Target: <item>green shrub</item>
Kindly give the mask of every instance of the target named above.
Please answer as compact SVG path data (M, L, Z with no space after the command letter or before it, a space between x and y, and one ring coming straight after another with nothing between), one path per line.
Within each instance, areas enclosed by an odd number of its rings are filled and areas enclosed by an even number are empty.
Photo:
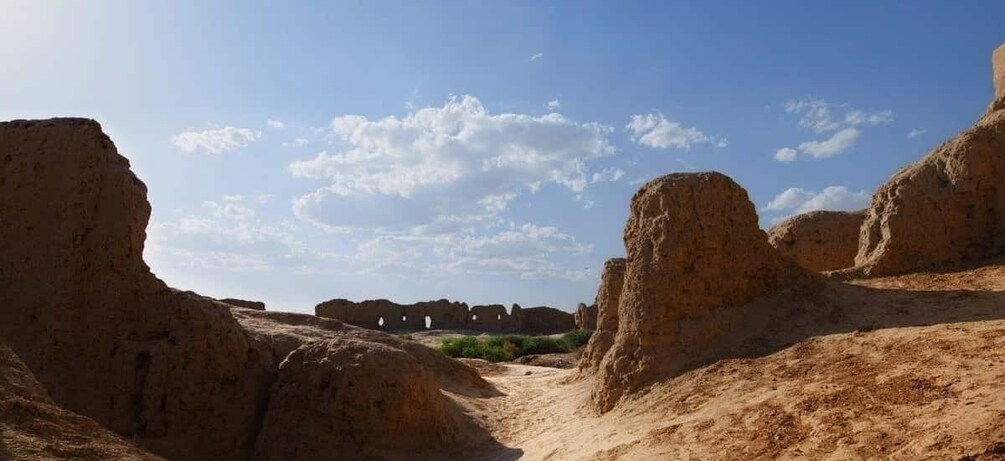
M562 340L570 349L574 349L586 345L589 341L593 333L591 330L573 330L562 335Z
M439 347L440 351L446 355L456 358L479 358L495 362L511 360L526 355L568 352L582 346L587 343L592 333L591 331L574 330L566 333L559 338L547 336L504 335L483 338L468 336L443 339Z

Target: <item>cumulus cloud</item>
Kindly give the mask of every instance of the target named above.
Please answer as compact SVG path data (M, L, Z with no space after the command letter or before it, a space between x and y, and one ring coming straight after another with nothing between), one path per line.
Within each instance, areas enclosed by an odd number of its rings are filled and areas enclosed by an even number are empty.
M684 127L679 122L669 121L662 113L634 114L625 128L630 134L632 141L638 144L659 149L670 149L674 148L688 150L694 145L705 144L712 144L718 147L724 147L728 144L726 140L709 136L695 127Z
M204 130L196 130L183 132L171 138L171 142L179 149L184 152L200 152L218 155L235 148L247 146L261 137L261 132L245 128L228 126L220 128L211 128Z
M272 119L268 119L266 122L267 126L271 128L278 129L282 129L286 126L285 122L278 120Z
M893 112L889 110L868 112L843 106L834 106L823 100L790 100L783 106L786 112L800 115L799 126L810 129L817 133L836 132L827 138L819 140L812 140L801 143L795 148L786 147L776 151L774 158L781 162L791 162L802 156L816 158L825 158L837 155L853 147L862 134L861 127L885 125L893 121ZM837 116L835 112L843 112Z
M400 232L419 226L434 224L443 217L469 218L485 214L496 215L512 200L547 183L563 186L576 196L582 194L589 183L591 162L616 152L607 139L612 128L601 124L576 122L554 113L542 116L508 113L492 114L473 96L451 97L442 107L426 107L400 118L395 116L377 119L351 115L336 117L330 124L330 134L347 147L335 152L323 151L311 159L292 162L288 169L295 177L326 180L328 184L294 200L294 212L297 217L332 231L360 229Z
M546 103L546 106L549 110L553 111L558 110L561 106L559 100L555 99Z
M790 188L775 196L763 209L769 211L788 211L792 214L799 214L819 210L827 210L846 211L862 209L869 203L870 196L866 191L862 190L855 192L850 190L845 186L829 186L819 192L796 187Z
M927 131L928 130L918 129L912 129L907 133L907 137L909 138L913 138L921 135L926 133Z
M543 58L544 57L544 53L543 52L539 52L534 54L533 54L530 59L531 62L536 61Z
M790 148L782 148L775 152L774 158L779 161L784 162L790 162L795 160L798 155L798 151L794 149Z

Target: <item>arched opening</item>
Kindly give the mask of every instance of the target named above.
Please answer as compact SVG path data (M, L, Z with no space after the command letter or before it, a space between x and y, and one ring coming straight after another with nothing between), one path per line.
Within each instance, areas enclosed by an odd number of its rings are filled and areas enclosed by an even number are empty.
M472 315L471 318L472 321L477 321L478 317L476 314L474 315Z
M501 322L501 314L497 314L497 320L500 320Z
M382 316L378 318L378 320L377 324L379 328L383 328L385 324L384 318Z
M401 318L401 320L403 323L407 322L407 316L403 315Z
M424 320L425 326L425 327L427 330L432 328L432 320L431 316L427 315L426 315Z

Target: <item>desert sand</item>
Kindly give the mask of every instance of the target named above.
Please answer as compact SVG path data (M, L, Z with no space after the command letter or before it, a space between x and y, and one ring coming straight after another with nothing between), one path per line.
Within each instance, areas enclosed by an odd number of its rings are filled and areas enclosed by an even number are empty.
M766 355L722 360L658 384L647 393L599 417L586 406L592 384L591 380L573 380L577 371L509 364L484 376L505 395L475 401L455 397L481 420L502 446L480 451L470 459L496 460L523 459L725 459L1001 459L1005 454L1005 278L1005 261L975 269L948 273L918 273L905 276L862 280L827 287L825 296L834 309L824 326L795 317L777 333L794 341Z

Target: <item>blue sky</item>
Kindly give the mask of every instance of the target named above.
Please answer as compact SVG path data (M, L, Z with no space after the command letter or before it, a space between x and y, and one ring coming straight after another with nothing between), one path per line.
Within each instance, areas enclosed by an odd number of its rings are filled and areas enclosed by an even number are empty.
M631 196L644 180L673 171L719 170L746 187L765 227L791 214L812 209L861 209L874 189L895 171L970 124L986 108L992 93L990 52L1005 39L1001 26L1005 2L721 2L197 2L193 1L49 2L0 0L0 119L80 116L98 119L148 186L153 212L145 257L155 273L171 285L205 294L264 300L273 309L310 312L316 303L331 298L388 298L402 303L444 297L467 302L554 306L569 310L593 297L603 260L624 254L621 234Z

